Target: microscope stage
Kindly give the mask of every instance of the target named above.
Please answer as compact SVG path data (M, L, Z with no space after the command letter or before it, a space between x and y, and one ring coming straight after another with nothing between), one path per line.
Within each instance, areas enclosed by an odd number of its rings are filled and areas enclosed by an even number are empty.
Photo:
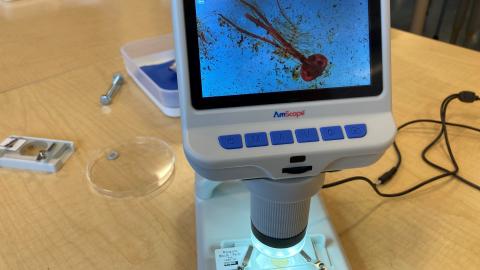
M197 270L237 270L239 265L241 265L251 241L249 240L251 235L250 208L250 193L244 186L242 182L232 182L230 183L223 183L217 187L211 198L204 200L197 197L196 201L197 265ZM312 198L306 243L304 249L314 263L317 259L313 245L321 258L318 259L325 264L326 269L344 270L350 269L336 235L329 221L321 199L318 195ZM299 270L318 269L312 263L307 264L305 258L299 254L289 259L281 260L273 260L254 250L248 265L244 270L255 269L272 269ZM222 253L233 255L230 259L231 263L223 263L229 261L223 256L218 256Z
M325 237L322 235L308 235L303 250L306 255L298 254L292 257L280 259L271 258L262 254L257 250L253 249L252 253L248 261L248 266L245 270L283 269L294 270L298 270L323 269L321 268L317 268L314 263L317 261L326 267L325 269L332 269L330 259L327 251L325 247ZM238 265L241 265L244 260L247 250L251 244L250 239L226 241L221 243L221 249L215 250L216 270L237 270Z

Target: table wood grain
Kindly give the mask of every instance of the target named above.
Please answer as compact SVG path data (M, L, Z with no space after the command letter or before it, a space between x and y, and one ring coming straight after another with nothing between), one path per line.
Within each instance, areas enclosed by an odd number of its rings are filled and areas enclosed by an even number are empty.
M0 4L0 138L13 134L70 140L76 143L77 151L59 173L50 175L0 169L0 269L196 269L193 172L182 153L180 120L165 117L129 78L109 109L102 109L98 100L110 83L112 74L117 71L125 72L118 49L126 42L171 32L170 0L69 0L22 0ZM397 199L378 198L366 184L356 183L321 192L353 269L477 269L480 265L480 194L454 180L447 179L412 195ZM392 30L393 91L394 114L398 123L417 118L438 117L439 106L443 98L453 92L465 89L480 91L480 53L398 31ZM142 198L118 200L105 198L90 190L86 178L86 166L96 152L104 146L129 140L137 136L151 136L161 138L170 144L177 158L175 174L169 188ZM405 162L396 179L381 190L398 191L437 173L422 163L419 157L420 149L430 141L439 127L426 124L400 132L398 139L405 154ZM462 175L479 183L480 136L469 131L451 128L452 144L460 162ZM395 161L390 149L383 159L371 167L329 174L328 181L358 174L376 178ZM450 120L480 126L480 106L453 103L448 116ZM440 146L431 153L433 159L447 165L445 147Z

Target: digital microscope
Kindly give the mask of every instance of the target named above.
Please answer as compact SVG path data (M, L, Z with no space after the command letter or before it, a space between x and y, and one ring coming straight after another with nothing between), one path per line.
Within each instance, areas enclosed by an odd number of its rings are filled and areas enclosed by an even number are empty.
M383 0L173 0L174 28L177 67L182 115L183 141L186 156L196 173L197 266L202 270L273 269L350 269L337 237L330 223L318 194L324 182L324 172L366 166L378 160L393 141L396 130L391 110L390 41L389 1Z

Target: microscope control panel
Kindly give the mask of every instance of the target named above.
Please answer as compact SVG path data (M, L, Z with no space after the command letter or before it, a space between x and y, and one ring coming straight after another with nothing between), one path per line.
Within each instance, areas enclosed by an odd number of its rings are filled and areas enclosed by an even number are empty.
M220 135L218 138L219 145L226 150L234 150L246 148L266 147L271 146L291 145L297 143L311 143L323 141L324 142L348 139L359 139L367 136L367 128L366 124L349 124L351 125L339 126L339 125L316 128L306 128L293 130L278 130L267 132L256 132L241 134Z

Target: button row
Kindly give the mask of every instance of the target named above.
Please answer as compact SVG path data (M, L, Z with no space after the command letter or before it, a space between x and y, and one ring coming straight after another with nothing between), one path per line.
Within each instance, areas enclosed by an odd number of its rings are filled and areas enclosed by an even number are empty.
M245 134L245 144L247 148L264 147L269 145L267 132L259 132L257 133L251 133ZM294 142L293 132L290 130L284 130L280 131L274 131L270 132L270 138L272 145L284 145L293 144ZM319 135L316 128L307 128L305 129L299 129L295 130L295 136L298 143L308 143L320 141ZM243 148L242 135L238 134L232 135L225 135L218 138L220 145L225 149L230 150ZM320 128L320 133L323 140L326 141L343 140L345 137L341 126L331 126L329 127L324 127ZM346 136L350 139L356 139L365 137L367 134L367 126L364 124L357 124L353 125L348 125L344 126Z

